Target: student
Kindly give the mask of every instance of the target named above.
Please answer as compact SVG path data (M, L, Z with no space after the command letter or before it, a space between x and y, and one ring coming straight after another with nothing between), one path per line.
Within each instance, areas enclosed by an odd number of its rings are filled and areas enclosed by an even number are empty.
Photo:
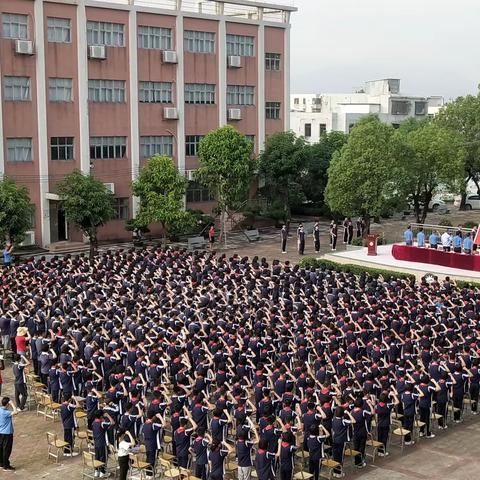
M281 252L283 253L287 253L287 247L288 233L286 225L283 225L280 233L281 243Z
M330 225L330 239L331 249L332 251L336 251L337 240L338 228L336 223L333 219Z
M99 409L95 414L95 418L92 425L92 431L94 439L94 444L95 460L102 462L106 465L108 456L107 441L107 430L114 425L114 420L109 414ZM96 469L95 475L102 478L108 477L110 475L106 471L105 465Z
M274 461L276 457L277 453L270 452L267 450L268 444L268 439L260 439L258 446L258 449L256 454L255 463L257 475L258 480L275 480L274 465Z
M377 423L377 435L378 441L382 443L383 445L382 451L377 452L379 456L388 456L389 452L387 451L387 447L390 430L391 418L391 414L394 407L398 402L394 396L394 402L390 402L387 394L381 393L376 407Z
M343 222L342 221L343 231L343 243L346 244L347 244L348 240L348 219L346 216Z
M186 417L188 418L182 417L180 420L180 425L174 432L174 439L176 447L176 451L177 465L183 468L187 468L188 465L190 441L192 434L197 427L195 421L193 420L189 411L186 411ZM188 429L187 427L189 420L192 426Z
M210 471L210 480L224 480L225 471L224 464L225 460L229 453L231 453L235 450L232 446L225 442L219 442L213 441L208 451L208 456Z
M341 406L337 406L332 421L332 458L341 465L343 465L343 461L345 445L350 439L349 431L351 423L352 425L355 421L351 414ZM339 468L335 468L333 473L334 477L339 478L343 476L341 467Z
M31 337L27 327L22 326L17 329L15 340L16 350L17 354L23 356L21 357L26 357L29 343L31 341Z
M10 268L12 261L12 252L14 247L13 243L8 242L5 247L3 251L3 264L6 269Z
M462 239L461 232L459 231L457 231L454 236L452 241L453 245L453 251L456 253L461 253L462 249Z
M417 247L419 247L423 248L425 245L425 234L422 227L420 227L418 232L417 233L417 239L416 237L417 243Z
M117 437L118 439L118 446L117 453L119 468L119 480L127 480L130 464L130 454L134 452L135 444L135 440L129 431L123 429L119 429Z
M0 412L0 467L5 471L14 471L15 469L10 463L9 459L13 448L13 438L14 430L12 416L17 414L18 410L15 405L11 402L9 397L3 397L1 401ZM11 412L9 409L11 406Z
M315 253L319 253L320 251L320 227L318 222L316 222L314 227L313 234L313 241Z
M307 439L307 450L309 454L309 473L313 474L315 480L319 480L322 459L324 458L324 443L330 435L327 429L322 425L315 423L310 426Z
M303 226L301 224L297 232L298 250L299 255L304 255L305 243L306 234Z
M254 441L249 439L247 431L244 430L239 433L236 443L236 455L238 463L238 480L251 480L252 464L252 449L255 443L259 443L259 437L256 429L248 418L247 422L251 425L250 431L254 434Z
M353 426L353 449L361 453L355 457L355 466L358 468L363 468L366 466L365 457L365 451L368 434L370 433L369 428L371 422L371 418L374 413L374 408L372 403L368 400L365 402L362 397L357 397L354 402L354 407L351 414L355 422Z
M416 388L419 394L419 405L420 421L425 424L420 429L420 437L433 438L436 436L430 431L430 418L433 394L440 391L440 385L432 378L430 382L429 375L424 375L421 377L420 384L416 386Z
M2 392L2 386L3 382L2 375L1 371L5 369L5 365L3 356L4 355L0 354L0 396Z
M15 354L14 358L14 362L12 366L13 374L14 378L15 396L15 401L18 408L21 411L25 410L25 407L28 395L27 390L27 386L25 373L25 369L30 363L26 357Z
M161 446L160 442L161 436L161 432L163 425L163 419L161 415L151 411L147 415L147 419L143 425L142 430L146 453L146 461L150 466L152 468L147 471L147 476L151 476L155 470L157 453Z
M286 431L282 433L281 442L279 442L277 456L280 462L280 480L292 480L293 475L294 463L294 455L298 448L296 443L296 439L291 431Z
M195 476L202 480L207 480L208 476L208 448L211 441L211 437L206 433L206 429L203 427L198 427L194 438L190 448L190 453L192 453L194 457L195 461Z
M64 441L68 444L64 451L64 455L69 457L78 455L78 452L74 452L74 434L75 430L78 426L76 421L75 412L77 408L81 408L76 398L69 393L64 394L64 400L61 406L60 411L64 432Z
M403 428L411 432L405 436L405 445L412 445L415 443L412 439L412 434L414 427L414 423L416 411L416 406L419 396L418 394L414 392L413 385L411 381L405 381L404 386L404 390L401 394L400 398L403 411L402 424Z
M413 245L413 234L410 224L404 232L404 234L403 234L406 245L411 246Z
M439 236L437 232L433 231L432 232L429 237L429 242L430 248L435 249L437 249L439 238Z
M472 253L473 245L473 241L470 233L467 233L465 238L463 242L463 252L466 254L470 254Z
M354 228L353 227L353 223L350 217L348 217L347 222L347 241L348 245L350 245L352 244Z

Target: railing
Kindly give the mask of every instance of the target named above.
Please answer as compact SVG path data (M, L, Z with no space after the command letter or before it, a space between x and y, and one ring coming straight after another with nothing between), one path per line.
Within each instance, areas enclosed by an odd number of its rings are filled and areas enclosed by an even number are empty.
M463 233L469 233L473 230L471 228L459 227L443 225L426 224L416 223L409 223L413 230L416 230L420 228L423 228L425 232L431 232L434 230L452 232L460 231Z

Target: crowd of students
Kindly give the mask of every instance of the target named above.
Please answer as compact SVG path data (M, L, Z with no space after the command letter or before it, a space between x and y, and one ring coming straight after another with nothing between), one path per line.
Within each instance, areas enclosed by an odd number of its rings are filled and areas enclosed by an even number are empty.
M455 406L455 422L461 422L465 395L470 398L472 412L476 415L480 380L480 293L456 287L448 281L416 284L397 279L382 279L290 265L289 261L268 263L263 259L159 248L105 252L91 263L81 256L31 260L2 272L0 322L3 343L13 350L15 386L19 408L25 408L25 371L30 369L38 375L53 399L62 403L61 414L68 454L74 454L76 415L80 397L84 398L88 427L93 432L96 460L106 461L108 443L117 447L122 479L128 470L128 456L140 442L145 445L147 462L154 467L169 431L177 466L192 468L199 479L223 480L226 458L236 456L239 480L249 480L255 468L259 480L292 480L296 451L308 452L308 469L317 480L327 444L334 460L342 464L347 442L359 453L354 462L359 469L365 466L365 449L375 419L381 457L388 455L392 411L400 414L404 428L413 433L416 417L423 422L419 436L432 439L432 410L440 414L439 428L447 428L447 405ZM407 446L415 443L412 435L407 436ZM98 469L96 476L107 476L104 470ZM341 468L335 469L335 476L343 476Z

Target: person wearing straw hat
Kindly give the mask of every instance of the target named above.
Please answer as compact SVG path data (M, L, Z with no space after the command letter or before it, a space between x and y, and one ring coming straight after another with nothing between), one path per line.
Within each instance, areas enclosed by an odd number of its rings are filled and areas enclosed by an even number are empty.
M15 338L16 350L18 354L24 357L26 356L27 350L28 341L30 341L31 337L28 330L26 326L22 326L17 329L17 333Z

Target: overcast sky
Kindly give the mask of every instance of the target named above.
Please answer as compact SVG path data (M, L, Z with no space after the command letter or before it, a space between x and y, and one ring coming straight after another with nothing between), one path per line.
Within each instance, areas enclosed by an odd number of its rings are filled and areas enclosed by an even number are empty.
M299 12L292 13L291 52L291 93L337 93L350 92L362 86L364 81L382 78L401 78L401 93L420 95L441 95L448 99L469 93L476 94L480 78L480 0L294 0Z

